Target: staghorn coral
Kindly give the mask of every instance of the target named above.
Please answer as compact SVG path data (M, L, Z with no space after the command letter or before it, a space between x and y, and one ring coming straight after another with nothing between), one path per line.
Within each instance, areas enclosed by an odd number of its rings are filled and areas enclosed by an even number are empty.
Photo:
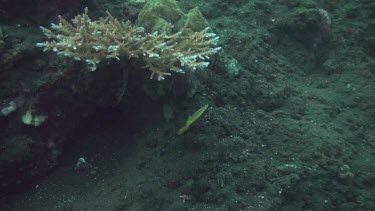
M73 58L77 60L84 60L93 72L96 68L97 64L106 59L115 59L120 60L123 56L140 59L145 63L145 67L151 71L151 78L155 77L159 80L163 80L165 76L170 75L169 71L183 73L185 68L193 70L200 68L208 67L209 62L205 61L212 55L219 51L222 47L217 47L218 37L216 34L210 32L210 28L208 27L200 31L196 32L187 27L180 28L177 32L173 32L173 26L169 24L165 26L163 31L147 33L143 27L132 26L131 21L120 22L107 12L108 17L93 21L88 17L88 9L86 8L84 14L76 16L71 23L60 17L60 24L51 24L51 29L41 27L44 34L50 40L42 43L37 43L37 46L44 47L44 51L53 51L60 55Z

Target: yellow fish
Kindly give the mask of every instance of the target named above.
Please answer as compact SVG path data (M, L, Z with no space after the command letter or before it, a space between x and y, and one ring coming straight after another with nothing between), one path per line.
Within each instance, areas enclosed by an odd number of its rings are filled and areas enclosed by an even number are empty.
M192 125L206 110L208 108L208 104L206 104L206 105L202 107L198 110L191 116L190 115L186 122L184 126L179 129L177 133L179 135L184 134Z

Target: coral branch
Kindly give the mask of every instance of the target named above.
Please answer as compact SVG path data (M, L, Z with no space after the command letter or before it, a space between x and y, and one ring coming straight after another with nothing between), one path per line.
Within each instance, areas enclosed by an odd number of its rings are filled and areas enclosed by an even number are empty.
M123 56L130 58L137 58L142 59L145 63L145 67L151 70L151 78L155 77L159 80L163 80L165 76L170 75L169 71L184 73L183 67L193 70L200 68L208 67L209 62L205 61L212 55L219 51L222 47L217 47L218 37L215 33L210 33L208 28L198 32L195 32L185 27L174 33L171 32L173 27L171 25L161 32L146 33L144 28L132 26L129 21L121 22L108 13L108 17L92 22L88 15L88 9L86 8L84 13L75 17L71 23L59 16L60 22L58 25L52 23L50 29L40 27L46 37L51 40L43 43L37 43L37 46L44 47L44 51L54 51L59 55L69 57L86 62L93 72L96 68L97 64L103 60L115 58L119 60Z

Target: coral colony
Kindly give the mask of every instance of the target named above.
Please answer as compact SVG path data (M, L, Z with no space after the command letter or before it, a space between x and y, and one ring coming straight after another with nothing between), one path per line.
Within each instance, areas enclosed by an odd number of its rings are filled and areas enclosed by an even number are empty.
M86 8L84 13L75 17L71 23L67 21L60 16L60 24L51 24L51 29L41 27L44 34L50 41L35 44L40 47L44 47L44 51L51 51L55 52L59 55L73 58L76 60L85 61L92 71L96 70L97 64L101 61L107 59L115 59L119 60L123 56L130 58L137 58L143 60L145 67L151 71L151 76L161 80L170 75L169 71L183 73L185 68L192 70L208 67L209 62L205 61L212 55L219 51L222 47L217 47L219 37L215 34L210 32L209 27L197 32L193 31L187 27L183 27L177 32L171 32L173 28L172 25L167 25L163 31L147 33L143 27L132 26L131 21L121 22L116 19L109 13L107 18L101 18L96 21L91 21L88 15L88 9Z

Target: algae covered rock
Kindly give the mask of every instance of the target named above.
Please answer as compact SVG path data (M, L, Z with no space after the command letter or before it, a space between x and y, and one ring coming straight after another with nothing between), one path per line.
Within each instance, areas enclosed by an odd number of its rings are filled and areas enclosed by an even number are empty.
M191 30L196 31L200 31L208 27L209 27L209 25L208 21L204 18L202 14L196 6L195 8L191 9L186 16L186 19L184 23L184 27L190 28Z
M208 23L197 8L190 10L188 14L185 14L178 5L175 0L149 0L143 8L139 14L137 21L137 25L144 27L146 31L150 32L163 31L171 24L178 29L185 27L189 28L194 31L200 31L208 27Z

